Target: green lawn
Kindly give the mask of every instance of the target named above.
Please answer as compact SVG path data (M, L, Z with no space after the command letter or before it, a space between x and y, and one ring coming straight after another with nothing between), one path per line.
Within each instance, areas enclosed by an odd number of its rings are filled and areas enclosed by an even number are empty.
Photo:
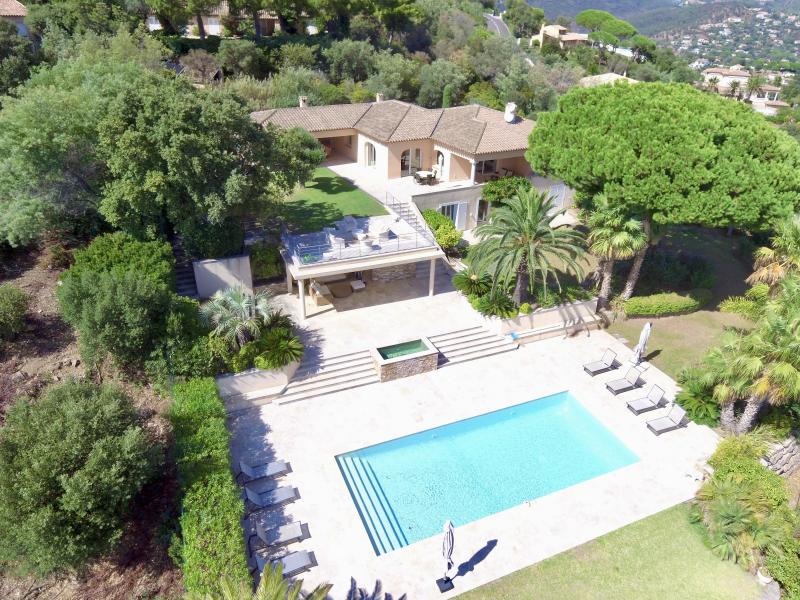
M755 600L762 592L754 578L733 563L720 560L705 547L698 534L688 522L688 505L680 505L613 532L605 536L459 596L459 600L563 600L567 599L596 600L660 600L669 599L694 600Z
M315 170L313 177L304 188L298 188L289 200L283 205L281 213L289 228L297 232L309 232L318 231L347 215L360 216L375 216L387 213L380 203L345 179L337 175L329 169L322 167Z
M609 332L624 338L632 348L637 343L643 324L649 321L653 323L653 328L648 346L648 360L672 377L676 377L680 370L699 361L710 347L719 342L727 328L748 328L753 325L738 315L719 312L716 308L718 302L732 295L741 295L747 288L745 279L752 270L734 256L735 238L729 238L716 231L697 227L672 228L660 243L674 250L702 256L713 266L715 277L712 302L708 309L685 315L657 318L637 318L617 321L610 326Z

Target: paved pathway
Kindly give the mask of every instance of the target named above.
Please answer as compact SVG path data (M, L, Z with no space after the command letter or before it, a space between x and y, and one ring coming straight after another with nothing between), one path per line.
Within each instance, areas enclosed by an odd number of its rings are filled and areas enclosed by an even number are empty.
M488 13L484 13L484 17L486 21L488 29L502 37L511 37L512 35L508 27L500 16L495 16Z

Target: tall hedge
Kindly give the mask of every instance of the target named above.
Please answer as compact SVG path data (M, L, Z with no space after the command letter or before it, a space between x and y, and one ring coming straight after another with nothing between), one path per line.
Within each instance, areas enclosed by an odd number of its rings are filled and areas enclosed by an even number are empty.
M225 411L213 378L196 378L173 387L173 402L169 415L174 431L174 451L182 491L180 525L180 536L177 546L186 591L198 593L213 593L217 588L220 579L224 574L236 581L252 584L247 565L241 522L244 506L230 470L229 437L225 422Z

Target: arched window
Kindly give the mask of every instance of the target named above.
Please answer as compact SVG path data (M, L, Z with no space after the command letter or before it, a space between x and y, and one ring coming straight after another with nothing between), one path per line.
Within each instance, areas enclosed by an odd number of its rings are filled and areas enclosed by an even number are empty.
M421 151L418 147L414 149L410 149L404 150L401 154L401 176L409 176L421 169Z
M369 142L365 142L365 158L366 166L374 167L376 163L376 150L373 144Z

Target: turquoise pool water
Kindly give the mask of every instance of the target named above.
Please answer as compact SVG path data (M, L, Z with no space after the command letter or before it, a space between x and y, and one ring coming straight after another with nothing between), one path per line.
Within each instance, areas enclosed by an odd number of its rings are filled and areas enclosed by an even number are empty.
M639 459L567 392L557 394L339 455L336 459L375 551L379 555L440 533L444 522L449 519L459 526L634 463Z
M383 359L387 360L427 350L428 348L422 340L415 340L378 348L377 350Z

